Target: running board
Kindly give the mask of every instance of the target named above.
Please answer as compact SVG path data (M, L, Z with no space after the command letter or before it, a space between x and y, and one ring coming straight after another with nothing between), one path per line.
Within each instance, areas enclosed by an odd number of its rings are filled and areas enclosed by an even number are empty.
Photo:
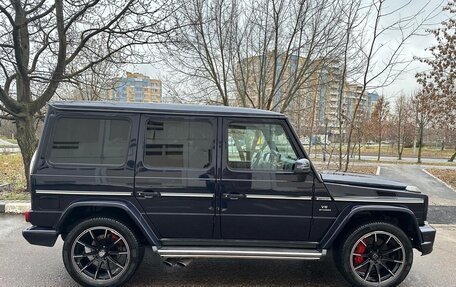
M236 258L259 259L287 259L310 260L318 260L326 255L326 250L294 249L249 248L242 248L226 247L222 248L218 247L210 247L206 248L196 247L163 247L157 250L158 254L162 257L171 258Z

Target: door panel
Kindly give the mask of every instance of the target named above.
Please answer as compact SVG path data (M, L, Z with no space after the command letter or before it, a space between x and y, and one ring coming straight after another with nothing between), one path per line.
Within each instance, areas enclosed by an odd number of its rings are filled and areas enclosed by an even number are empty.
M222 178L220 183L221 201L221 237L225 239L303 241L308 241L312 214L312 195L314 178L313 174L297 174L292 171L294 161L304 156L302 150L296 146L287 122L283 120L265 120L255 119L247 120L225 119L223 123L224 138L222 164Z
M162 238L212 238L215 218L215 196L216 178L215 174L216 142L216 118L210 117L166 117L142 116L140 134L140 146L137 157L137 167L135 181L135 193L150 220Z

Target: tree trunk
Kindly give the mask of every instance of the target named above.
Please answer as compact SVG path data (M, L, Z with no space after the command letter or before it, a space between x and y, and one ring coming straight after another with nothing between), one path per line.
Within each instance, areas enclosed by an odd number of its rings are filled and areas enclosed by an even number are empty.
M358 160L361 160L361 140L358 144Z
M451 162L453 162L455 160L456 156L456 151L455 151L448 161Z
M351 158L354 158L355 154L356 146L357 146L357 142L355 142L351 152Z
M422 149L423 143L422 145L423 138L424 126L420 125L419 130L420 128L419 133L419 143L418 156L417 163L421 163L422 162L421 159Z
M380 161L381 147L381 139L380 139L378 147L378 154L377 161Z
M34 153L38 144L38 140L36 137L35 132L34 119L33 115L25 114L21 117L16 118L17 137L17 141L21 151L24 167L24 172L26 179L27 187L27 191L30 192L31 190L30 179L29 174L30 168L30 164Z
M402 138L401 134L401 130L402 114L402 110L401 106L399 110L398 121L398 130L397 143L398 159L401 160L401 155L402 157L401 150L401 138Z
M312 145L313 130L314 126L315 116L316 110L316 106L317 96L315 95L313 100L313 104L312 109L310 130L309 137L309 143L308 156L310 157Z
M340 121L339 122L339 164L338 169L339 171L342 170L342 125Z

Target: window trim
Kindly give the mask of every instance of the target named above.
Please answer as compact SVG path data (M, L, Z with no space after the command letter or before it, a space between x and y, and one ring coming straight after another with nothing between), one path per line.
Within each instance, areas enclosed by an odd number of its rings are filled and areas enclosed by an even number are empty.
M224 118L223 129L223 146L222 155L224 164L224 168L228 169L231 172L236 173L259 173L268 174L272 173L279 174L296 174L292 171L276 170L261 170L243 169L233 168L229 166L228 161L228 131L230 124L234 123L247 124L273 124L280 125L283 129L287 135L287 138L296 155L298 159L302 157L293 140L289 135L294 135L293 134L287 124L286 120L279 120L266 118L254 119L244 119Z
M182 116L171 115L169 116L164 116L147 114L141 121L142 126L140 130L141 135L143 138L142 143L142 157L141 159L143 167L150 171L160 170L163 171L203 171L207 172L211 169L216 167L217 163L217 117L204 117ZM213 144L212 149L214 153L212 157L212 161L207 168L190 168L168 167L159 167L150 165L145 162L147 139L146 133L147 131L146 127L149 121L154 119L158 120L167 121L179 120L184 122L189 120L194 121L203 121L207 122L211 125L213 137L212 140Z
M129 155L130 143L131 140L133 123L131 118L127 116L103 115L89 115L85 116L80 114L70 115L72 114L58 114L52 121L52 126L49 132L50 132L47 143L47 147L45 153L45 160L48 165L52 167L66 167L70 166L83 167L101 167L124 168L127 164ZM85 119L93 119L116 120L124 120L128 121L129 125L129 130L127 139L128 141L126 154L124 160L122 164L101 164L79 163L57 163L50 160L50 154L52 147L51 142L55 133L57 122L62 118Z

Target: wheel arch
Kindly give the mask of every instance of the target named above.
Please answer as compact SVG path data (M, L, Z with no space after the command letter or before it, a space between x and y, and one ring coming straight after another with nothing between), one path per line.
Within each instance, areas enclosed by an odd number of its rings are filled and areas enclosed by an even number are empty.
M380 220L391 223L396 225L404 231L408 237L412 238L412 245L418 249L422 241L418 223L414 214L410 209L403 207L395 206L373 205L362 205L360 206L349 206L344 209L322 239L321 244L322 249L329 249L337 240L339 238L343 237L346 232L350 230L351 226L357 225L374 220Z
M135 232L144 237L151 246L159 246L160 242L157 236L135 205L130 202L118 201L79 201L71 204L66 208L55 225L54 229L61 234L65 234L74 224L82 219L84 219L95 216L105 216L118 219L130 224L133 224L133 228Z

